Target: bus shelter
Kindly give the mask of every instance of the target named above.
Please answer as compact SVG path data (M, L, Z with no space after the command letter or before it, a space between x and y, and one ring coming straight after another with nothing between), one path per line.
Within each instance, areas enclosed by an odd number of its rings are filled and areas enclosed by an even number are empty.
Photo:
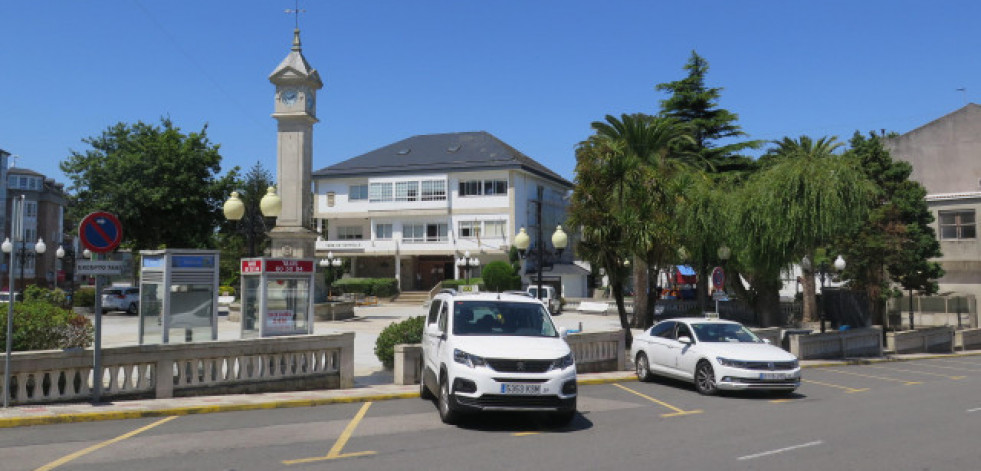
M314 284L314 259L262 258L245 258L241 260L241 298L242 322L241 326L242 338L308 334L313 334L314 322L313 288Z
M139 344L174 343L185 343L207 340L217 340L218 297L219 275L219 250L166 249L141 251L140 299L139 312Z

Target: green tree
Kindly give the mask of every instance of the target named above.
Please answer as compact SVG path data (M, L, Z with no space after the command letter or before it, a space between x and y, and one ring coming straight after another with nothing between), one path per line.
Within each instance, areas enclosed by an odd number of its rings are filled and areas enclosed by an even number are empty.
M159 127L139 122L132 124L119 123L106 129L100 136L82 140L92 148L83 153L75 151L59 165L70 182L70 215L76 220L91 212L100 210L111 211L120 219L124 233L123 245L134 250L168 247L205 248L214 246L214 230L221 221L221 205L233 186L236 170L219 178L221 156L216 145L212 145L207 136L207 125L198 133L185 134L167 118L162 118Z
M764 325L775 325L779 308L780 270L799 261L806 255L815 261L815 250L832 244L839 235L851 230L865 218L872 193L871 185L852 160L832 153L841 145L833 138L822 138L816 141L805 135L796 140L787 138L775 143L770 164L750 177L729 211L736 216L738 227L732 236L736 250L744 260L743 267L755 293L753 298ZM813 271L803 273L804 310L805 320L816 320L814 275Z
M893 160L878 135L871 133L866 137L857 131L851 139L847 155L856 160L859 168L874 185L874 193L865 221L843 235L835 245L842 253L847 261L844 275L852 288L866 291L871 304L872 322L883 326L886 299L890 296L889 279L894 278L904 290L915 289L928 294L936 292L938 286L932 281L944 275L939 264L928 259L941 256L938 240L931 224L935 220L925 201L926 190L917 182L910 179L913 167L907 162Z
M492 261L485 265L482 270L481 277L486 288L491 291L496 292L502 292L506 290L520 289L521 285L521 281L520 276L509 262L499 261Z
M722 88L710 88L706 86L705 79L709 69L708 61L693 51L684 68L689 73L684 79L676 81L657 84L656 90L669 93L668 98L660 101L661 110L660 115L673 118L690 126L693 141L684 143L682 150L699 157L699 161L705 163L705 169L719 172L746 171L752 168L752 159L738 154L744 150L758 148L763 145L763 141L739 141L734 139L745 137L746 133L737 125L738 115L718 106Z
M714 186L701 185L695 194L689 211L698 211L685 219L684 241L690 257L689 261L698 273L696 291L701 309L705 309L709 268L720 263L716 252L725 242L721 234L727 227L716 211L720 206L710 206L702 204L712 201L711 193L725 193L731 191L732 185L741 181L754 171L756 166L752 159L739 153L746 150L760 148L764 142L757 140L742 140L747 135L737 123L739 115L719 106L722 88L712 88L705 86L710 63L693 50L684 68L688 75L681 80L657 84L657 91L668 93L668 97L660 102L660 115L670 117L688 125L693 138L690 142L681 143L683 154L698 156L693 162L700 163L714 182Z
M578 255L603 270L608 276L613 296L616 303L621 326L625 333L627 345L631 345L632 337L624 302L624 285L630 271L625 265L630 253L627 246L625 228L618 218L620 212L626 203L626 192L625 175L637 167L635 160L625 153L621 142L593 135L578 145L576 151L575 187L570 202L569 226L579 228L582 232L580 241L576 246Z

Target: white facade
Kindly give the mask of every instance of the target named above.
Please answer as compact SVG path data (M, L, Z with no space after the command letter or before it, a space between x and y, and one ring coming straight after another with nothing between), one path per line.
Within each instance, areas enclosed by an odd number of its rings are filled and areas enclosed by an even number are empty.
M466 276L452 261L469 251L482 265L495 260L508 260L508 254L518 229L524 226L534 242L538 228L536 199L538 186L544 187L543 217L546 242L557 225L566 221L568 187L521 170L492 170L384 175L337 178L315 176L314 216L324 237L316 242L316 252L319 257L331 252L336 256L355 258L352 276L378 276L392 268L403 290L428 289L443 279L458 279ZM480 276L478 268L470 274L474 277Z

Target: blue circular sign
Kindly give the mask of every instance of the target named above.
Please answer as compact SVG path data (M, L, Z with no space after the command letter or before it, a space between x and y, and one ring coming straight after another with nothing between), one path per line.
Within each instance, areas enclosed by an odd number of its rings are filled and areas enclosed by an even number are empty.
M119 245L122 239L122 227L117 217L111 213L105 212L93 212L86 216L79 225L79 233L81 244L92 252L101 253L111 252L116 249Z

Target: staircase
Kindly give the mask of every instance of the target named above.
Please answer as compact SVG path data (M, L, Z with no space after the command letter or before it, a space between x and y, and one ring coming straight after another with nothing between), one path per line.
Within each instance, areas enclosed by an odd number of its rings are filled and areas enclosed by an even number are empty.
M430 298L429 291L402 291L399 295L390 302L390 304L401 305L409 305L420 306L429 301Z

